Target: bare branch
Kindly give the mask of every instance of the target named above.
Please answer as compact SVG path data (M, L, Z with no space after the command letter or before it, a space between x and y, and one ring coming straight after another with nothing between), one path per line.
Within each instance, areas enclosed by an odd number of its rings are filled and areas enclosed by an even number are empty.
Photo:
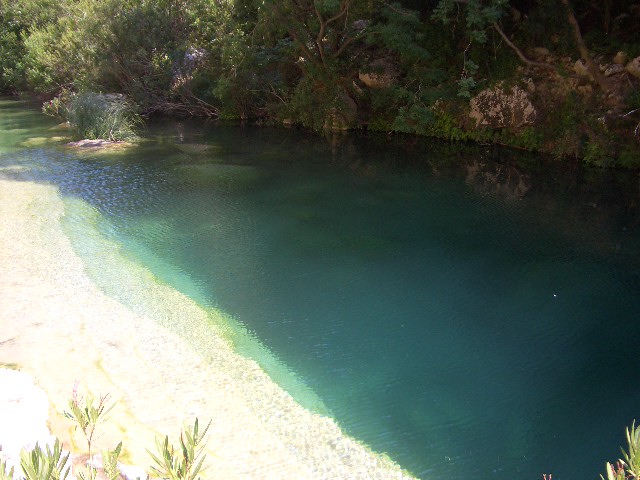
M545 62L541 62L533 61L527 58L524 54L506 35L497 23L494 22L491 26L495 29L505 42L517 55L523 62L531 66L550 69L557 70L557 67L551 64Z
M339 11L333 16L326 20L324 20L320 11L316 3L314 1L314 7L320 26L316 39L316 43L322 62L325 63L325 50L323 45L326 29L330 24L338 20L347 14L350 4L350 0L342 0Z

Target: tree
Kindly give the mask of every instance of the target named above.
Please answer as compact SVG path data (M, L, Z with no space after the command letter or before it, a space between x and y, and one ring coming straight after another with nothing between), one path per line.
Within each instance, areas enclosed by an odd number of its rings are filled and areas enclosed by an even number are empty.
M464 11L466 28L465 33L468 39L468 47L475 43L483 45L487 42L489 30L495 31L508 47L513 50L520 60L529 66L548 69L558 69L557 65L532 60L528 58L520 47L506 34L502 24L508 24L510 20L509 10L513 8L509 0L441 0L434 10L433 17L449 24L463 9ZM570 30L577 52L583 60L589 72L600 88L602 92L606 94L610 92L610 85L595 63L585 42L577 19L569 0L555 0L549 3L561 12L565 19L565 28ZM463 67L463 77L468 77L467 73L473 71L476 66L472 61L469 67L466 63ZM537 5L537 8L545 8L545 5Z

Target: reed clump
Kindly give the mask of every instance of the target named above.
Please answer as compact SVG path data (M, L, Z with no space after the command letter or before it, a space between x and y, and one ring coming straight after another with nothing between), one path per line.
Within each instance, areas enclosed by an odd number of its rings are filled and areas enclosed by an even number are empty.
M135 105L122 94L102 94L90 92L82 93L64 93L43 105L44 113L60 118L70 124L75 131L76 136L80 139L95 140L101 139L114 142L123 141L134 141L138 139L138 132L143 123Z

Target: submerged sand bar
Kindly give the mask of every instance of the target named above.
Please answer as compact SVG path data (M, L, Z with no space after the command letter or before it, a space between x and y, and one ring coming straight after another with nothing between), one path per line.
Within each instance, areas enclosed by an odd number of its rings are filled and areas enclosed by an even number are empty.
M128 462L144 466L151 464L145 448L153 448L155 435L163 434L175 438L183 424L199 417L201 424L211 420L206 479L412 479L395 464L344 435L332 419L304 410L254 362L237 354L222 335L213 334L205 312L189 298L158 282L133 280L148 302L144 310L130 308L102 292L90 279L60 224L65 207L54 186L0 179L0 364L17 364L24 371L32 375L49 396L52 406L50 415L53 433L64 441L69 449L82 450L85 446L58 412L64 411L76 380L80 385L80 392L89 391L97 396L108 393L118 403L98 442L98 448L114 447L118 440L123 440ZM126 271L122 273L122 283L132 282ZM198 349L198 342L207 344L207 349Z

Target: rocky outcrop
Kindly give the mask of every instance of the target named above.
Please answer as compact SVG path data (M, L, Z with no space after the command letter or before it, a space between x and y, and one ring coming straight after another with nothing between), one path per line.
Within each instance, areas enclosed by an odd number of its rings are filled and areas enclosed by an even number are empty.
M399 74L395 66L389 61L385 59L379 59L372 62L367 66L366 70L360 71L358 76L360 81L369 88L374 89L388 88L394 85L399 75Z
M614 64L619 64L624 66L627 62L628 58L628 55L623 51L618 51L612 60Z
M530 100L527 91L518 86L507 88L501 83L491 88L484 90L471 99L469 117L475 121L475 127L506 128L513 130L518 130L525 126L535 124L538 112Z

